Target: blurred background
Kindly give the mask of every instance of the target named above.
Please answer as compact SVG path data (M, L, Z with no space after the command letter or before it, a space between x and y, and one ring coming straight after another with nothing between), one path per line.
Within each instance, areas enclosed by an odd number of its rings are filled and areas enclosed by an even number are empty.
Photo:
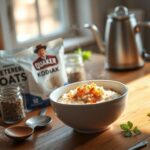
M146 0L99 0L37 0L0 0L0 49L10 50L11 51L20 50L36 44L42 42L46 42L56 38L61 37L65 39L65 47L68 51L80 46L93 45L95 41L94 37L87 31L81 28L86 23L92 23L96 24L104 37L105 25L107 17L107 14L111 12L115 7L119 5L123 5L127 7L136 14L138 21L150 21L150 1ZM144 28L142 33L143 45L149 52L150 48L150 41L149 43L150 35L150 28ZM97 51L97 47L94 47L95 51ZM75 28L80 26L80 29Z

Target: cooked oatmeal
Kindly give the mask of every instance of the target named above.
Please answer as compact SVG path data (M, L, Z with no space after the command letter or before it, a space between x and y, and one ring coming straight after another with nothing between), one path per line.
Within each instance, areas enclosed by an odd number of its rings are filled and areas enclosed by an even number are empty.
M69 91L68 93L64 93L60 98L58 101L58 102L68 104L93 104L101 102L106 100L110 100L116 98L120 96L120 94L110 89L106 89L102 86L98 86L94 83L89 83L91 84L84 84L74 89Z

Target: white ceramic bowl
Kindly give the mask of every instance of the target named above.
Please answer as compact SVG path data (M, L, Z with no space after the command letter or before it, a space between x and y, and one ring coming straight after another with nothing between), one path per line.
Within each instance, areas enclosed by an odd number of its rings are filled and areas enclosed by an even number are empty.
M125 105L128 92L127 86L119 82L110 80L88 80L86 81L78 82L61 87L55 90L50 94L50 98L53 109L60 120L69 126L80 132L87 133L93 133L102 131L106 129L116 120L117 120L124 110L125 109ZM111 89L121 94L121 96L117 98L108 101L104 101L100 103L94 104L82 104L78 105L72 104L63 104L58 102L58 99L65 93L72 89L74 89L78 86L84 83L90 83L92 82L96 83L98 86L102 86L105 88Z

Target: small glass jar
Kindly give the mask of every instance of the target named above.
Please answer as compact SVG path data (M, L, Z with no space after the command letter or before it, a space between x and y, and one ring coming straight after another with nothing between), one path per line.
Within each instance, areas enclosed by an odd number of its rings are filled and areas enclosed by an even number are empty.
M85 72L85 70L83 60L81 56L82 55L76 54L72 54L73 53L69 54L66 54L65 57L65 64L68 80L68 82L71 83L84 80L86 79Z
M22 91L20 87L18 86L9 86L7 87L1 88L0 93L0 106L2 119L4 123L9 124L13 124L21 120L25 117L25 102L22 95Z

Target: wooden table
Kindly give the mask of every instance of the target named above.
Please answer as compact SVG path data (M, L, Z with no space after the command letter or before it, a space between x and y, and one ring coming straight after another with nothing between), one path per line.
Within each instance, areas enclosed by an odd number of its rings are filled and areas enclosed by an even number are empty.
M85 64L88 79L112 79L120 81L127 84L129 88L129 94L125 111L119 119L111 125L110 129L109 129L102 133L98 134L81 134L76 132L71 128L62 123L55 115L51 107L48 107L47 115L52 116L53 122L48 126L42 129L36 130L34 134L29 138L26 141L17 143L10 139L5 136L3 131L5 127L9 127L0 122L0 150L34 150L32 149L41 150L127 150L131 146L140 141L144 139L148 140L150 143L150 119L147 115L150 111L150 63L146 62L144 67L137 70L126 71L118 72L111 71L104 69L104 57L99 55L94 54L90 61ZM123 137L121 130L119 125L130 120L141 129L142 133L141 135L135 136L128 138ZM35 110L27 114L26 119L30 117L38 114L39 110ZM150 144L149 144L142 150L150 150ZM16 125L24 125L25 119L24 120Z

